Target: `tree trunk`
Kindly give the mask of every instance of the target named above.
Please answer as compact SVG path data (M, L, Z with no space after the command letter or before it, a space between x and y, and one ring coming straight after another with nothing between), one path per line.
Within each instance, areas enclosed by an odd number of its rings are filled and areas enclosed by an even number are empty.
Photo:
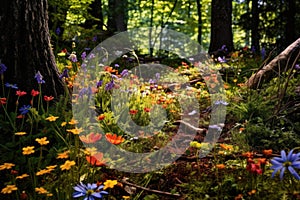
M128 4L127 0L109 0L108 4L109 9L108 16L108 25L107 23L108 31L112 34L116 33L114 32L119 32L126 31L127 29L127 4Z
M42 84L43 95L53 96L57 98L65 93L64 84L59 78L59 73L56 67L54 56L50 46L50 39L48 25L47 0L1 0L0 7L0 36L1 40L0 45L0 56L1 62L7 66L7 70L4 74L4 83L17 84L20 90L26 91L28 94L33 89L38 90L38 85L34 75L39 71L43 77L45 84ZM23 97L21 98L27 101L21 103L29 104L29 98ZM2 90L0 94L4 94Z
M260 38L258 29L259 25L259 15L258 4L258 0L252 0L252 10L251 14L252 14L251 33L251 42L252 50L253 48L256 52L257 54L260 50L259 43L259 40Z
M287 2L287 6L286 19L287 17L286 25L285 30L286 28L285 34L286 32L285 46L287 46L291 43L296 39L295 21L296 9L296 5L294 1L295 0L288 0Z
M84 25L84 28L91 29L95 24L97 29L103 31L104 21L103 17L102 4L102 0L95 0L90 4L89 9L89 13L94 19L87 19Z
M198 22L198 36L197 40L198 38L198 43L201 44L202 44L202 17L201 8L201 4L200 0L195 1L197 2L197 6Z
M225 44L228 51L232 51L234 49L233 44L232 22L232 0L212 0L211 22L211 41L209 49L209 53L211 53L219 50Z
M296 41L289 46L268 64L263 67L250 77L246 83L247 86L251 88L259 88L265 80L266 81L267 81L271 79L275 74L279 72L283 72L286 67L294 67L293 64L295 60L295 59L299 58L300 50L300 39L299 37Z

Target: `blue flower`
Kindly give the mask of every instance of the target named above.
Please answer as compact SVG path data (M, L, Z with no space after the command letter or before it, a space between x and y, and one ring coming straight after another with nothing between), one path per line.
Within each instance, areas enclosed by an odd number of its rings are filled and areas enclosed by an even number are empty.
M64 69L62 73L59 77L61 79L65 77L66 78L70 77L69 76L68 72L70 71L68 69Z
M29 111L31 107L30 105L23 105L19 110L21 113L21 115L26 115Z
M0 63L0 74L3 74L7 69L7 67L2 63Z
M108 194L108 192L104 191L99 191L104 187L103 185L97 186L98 185L94 183L92 184L89 183L86 185L82 183L79 184L73 187L75 191L73 194L73 198L83 197L83 196L85 197L84 200L95 200L95 198L98 199L98 198L101 199L103 194Z
M282 181L284 173L285 172L287 168L291 174L298 180L300 180L300 177L294 168L300 169L300 153L294 154L292 149L286 156L286 153L283 149L281 152L281 157L274 157L271 161L272 164L271 169L275 170L274 171L272 174L272 179L279 170L280 172L280 178Z
M15 84L5 83L5 87L14 89L18 89L17 84Z
M37 80L38 84L40 84L45 83L45 80L44 82L43 77L39 71L36 73L34 78Z
M220 105L221 104L225 106L229 105L230 104L222 100L217 100L217 102L216 100L214 104L216 105Z

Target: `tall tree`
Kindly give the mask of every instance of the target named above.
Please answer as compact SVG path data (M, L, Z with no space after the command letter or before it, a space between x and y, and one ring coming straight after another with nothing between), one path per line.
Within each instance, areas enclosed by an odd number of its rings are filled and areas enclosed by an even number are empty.
M261 51L260 50L259 43L260 36L259 35L259 13L258 0L252 0L252 5L251 16L252 14L251 21L251 45L253 49L257 52Z
M202 44L202 18L201 5L201 1L199 0L195 1L197 2L197 6L198 22L198 35L197 39L199 44Z
M296 23L295 17L297 9L296 6L297 5L294 0L287 0L286 3L287 3L286 19L285 34L286 32L285 44L283 45L287 46L294 41L297 37L295 26L295 21Z
M86 21L84 25L85 28L87 28L91 29L95 24L97 29L102 31L103 30L104 22L102 6L102 0L94 0L89 6L89 14L91 15Z
M128 19L127 12L128 1L126 0L109 0L108 3L109 10L108 13L108 20L107 25L108 31L112 34L116 32L120 32L128 30L127 29L127 23Z
M228 51L232 51L234 48L233 43L232 22L232 0L212 0L211 11L211 40L209 48L209 53L211 53L219 50L225 44Z
M48 24L47 0L2 0L0 3L0 36L1 40L0 45L0 56L1 62L7 66L7 70L4 74L4 82L13 83L18 85L20 89L29 92L33 89L38 89L38 85L34 78L38 70L46 83L42 85L43 94L58 97L64 93L64 83L59 78L59 73L56 67L54 56L50 44L50 38Z

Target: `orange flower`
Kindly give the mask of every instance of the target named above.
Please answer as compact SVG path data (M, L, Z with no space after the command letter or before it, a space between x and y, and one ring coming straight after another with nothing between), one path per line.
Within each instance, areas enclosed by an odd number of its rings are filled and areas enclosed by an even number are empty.
M249 158L253 157L253 153L249 152L244 152L246 153L242 153L242 156L248 158Z
M230 145L224 144L220 144L220 147L225 150L233 150L233 147Z
M223 164L218 164L217 163L216 168L220 169L224 169L225 167L225 165Z
M271 156L272 154L272 149L267 149L269 150L263 150L263 154L266 156Z
M129 112L129 113L135 115L133 114L137 114L138 110L133 110L132 108Z
M102 114L98 116L98 120L102 120L106 117L104 116L106 115Z
M266 158L257 158L256 161L257 159L257 163L262 164L266 164Z
M116 70L109 66L106 66L105 68L105 72L106 71L110 73L113 73L117 71L118 70Z
M107 133L105 136L107 140L111 143L116 145L121 143L126 139L122 138L122 136L118 136L115 134Z
M100 152L95 154L92 156L88 155L87 154L86 159L91 165L96 166L104 166L105 164L105 160L103 158L103 153Z
M54 99L54 97L52 96L46 96L45 94L44 99L44 100L48 102Z
M83 142L88 144L97 142L98 141L102 138L102 134L91 132L91 133L87 135L83 135L79 136L80 140Z

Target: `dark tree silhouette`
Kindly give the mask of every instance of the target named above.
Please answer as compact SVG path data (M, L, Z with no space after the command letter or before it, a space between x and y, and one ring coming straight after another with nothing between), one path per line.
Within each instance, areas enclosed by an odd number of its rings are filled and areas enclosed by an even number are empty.
M39 71L45 82L42 86L43 95L51 95L57 98L65 93L64 84L59 78L59 73L56 67L54 56L51 48L48 24L47 0L1 0L0 5L0 36L1 40L0 45L0 56L1 62L7 66L7 70L4 74L4 82L17 84L21 90L29 92L33 89L38 89L37 81L34 78L36 73Z
M225 44L228 51L232 51L234 47L233 48L233 43L232 22L232 0L212 0L211 15L211 41L209 49L209 53L211 53L219 50Z
M109 10L108 15L108 20L107 25L108 31L112 34L116 33L114 32L119 32L126 31L127 29L127 17L128 19L127 12L127 8L128 4L127 0L109 0L108 3Z

